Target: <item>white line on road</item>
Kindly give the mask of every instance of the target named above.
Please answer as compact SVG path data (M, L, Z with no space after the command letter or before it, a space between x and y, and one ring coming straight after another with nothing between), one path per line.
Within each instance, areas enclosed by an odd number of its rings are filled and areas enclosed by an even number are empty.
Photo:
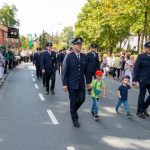
M39 89L38 85L36 84L34 84L35 88L38 89Z
M33 73L31 76L34 77Z
M56 125L59 124L59 123L51 110L47 110L47 112L49 116L52 121L52 123Z
M33 82L35 82L35 78L32 78Z
M67 150L75 150L75 148L71 146L72 147L67 147Z
M42 94L43 93L39 93L39 98L40 96L41 101L45 101L45 99Z

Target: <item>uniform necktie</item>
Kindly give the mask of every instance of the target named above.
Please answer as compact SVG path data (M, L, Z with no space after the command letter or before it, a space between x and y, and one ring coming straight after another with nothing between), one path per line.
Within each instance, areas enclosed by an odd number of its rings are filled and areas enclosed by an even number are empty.
M93 53L95 59L96 56L96 55L97 54Z
M78 61L80 61L80 55L77 55Z

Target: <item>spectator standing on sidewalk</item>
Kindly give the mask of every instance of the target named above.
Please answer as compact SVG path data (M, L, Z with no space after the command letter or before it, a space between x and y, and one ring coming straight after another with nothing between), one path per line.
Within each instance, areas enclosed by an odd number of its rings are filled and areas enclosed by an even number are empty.
M4 68L5 63L5 59L3 55L2 54L2 49L0 49L0 83L2 81L3 82Z

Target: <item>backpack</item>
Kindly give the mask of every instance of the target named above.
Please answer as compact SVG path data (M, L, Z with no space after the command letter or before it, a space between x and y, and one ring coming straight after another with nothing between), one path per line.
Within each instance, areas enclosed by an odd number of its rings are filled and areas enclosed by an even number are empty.
M96 81L94 88L94 92L96 96L99 96L101 93L102 92L96 89L97 85L98 82ZM101 80L100 87L102 87L102 82Z

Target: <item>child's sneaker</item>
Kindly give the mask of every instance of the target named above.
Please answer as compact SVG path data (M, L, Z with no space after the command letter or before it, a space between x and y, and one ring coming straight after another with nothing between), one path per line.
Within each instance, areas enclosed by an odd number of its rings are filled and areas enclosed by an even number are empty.
M94 119L95 121L99 121L100 119L99 115L94 115Z
M127 116L128 118L132 118L134 116L129 112L128 111Z
M92 116L94 116L94 112L92 110L91 112Z

